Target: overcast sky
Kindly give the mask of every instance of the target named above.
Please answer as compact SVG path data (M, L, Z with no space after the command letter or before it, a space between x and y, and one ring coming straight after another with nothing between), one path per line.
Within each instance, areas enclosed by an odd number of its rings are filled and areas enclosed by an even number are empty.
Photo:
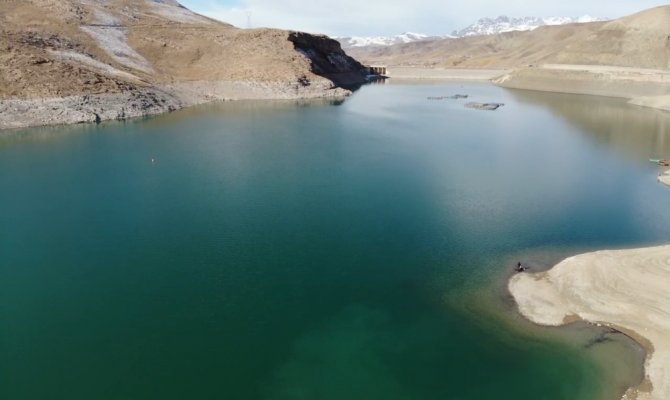
M252 27L272 27L299 30L336 36L360 36L393 35L407 31L431 34L447 34L471 24L481 17L512 16L576 16L589 15L597 17L615 18L667 3L662 1L642 0L557 0L553 1L501 0L352 0L179 0L183 5L199 13L225 21L240 27L247 27L249 12Z

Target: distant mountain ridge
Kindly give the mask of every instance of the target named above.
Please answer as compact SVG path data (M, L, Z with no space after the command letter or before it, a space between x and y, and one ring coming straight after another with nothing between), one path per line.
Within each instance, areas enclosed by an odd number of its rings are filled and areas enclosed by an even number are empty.
M484 35L490 35L513 31L530 31L542 26L562 25L574 23L583 23L599 21L606 21L607 19L585 15L581 17L514 17L500 16L496 18L482 18L467 27L460 30L455 30L449 35L429 35L421 33L407 32L393 36L383 36L363 37L359 36L345 37L335 37L342 45L345 48L370 47L378 47L402 44L437 40L449 38L457 38Z
M670 69L670 40L668 28L670 24L670 5L653 8L625 17L610 21L544 26L528 31L506 32L494 35L475 35L459 38L450 38L380 47L363 47L347 49L347 53L365 63L392 66L416 66L442 68L525 68L547 64L595 65L664 70Z
M490 35L507 32L516 31L530 31L542 26L564 25L574 23L584 23L600 21L606 21L606 19L586 15L581 17L546 17L542 18L536 17L514 17L500 16L494 19L490 18L484 18L480 19L475 23L463 29L457 31L453 31L451 37L464 37L484 35Z
M392 36L357 37L359 36L349 37L333 37L341 43L343 47L355 47L378 46L388 46L396 44L435 40L444 38L447 36L433 36L420 33L406 32L398 35Z

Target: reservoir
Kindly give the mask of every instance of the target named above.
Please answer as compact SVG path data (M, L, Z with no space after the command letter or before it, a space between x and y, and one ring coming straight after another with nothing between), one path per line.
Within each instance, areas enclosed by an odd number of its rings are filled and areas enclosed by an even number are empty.
M670 242L670 189L656 182L660 170L647 159L670 157L670 114L607 98L507 90L484 84L460 83L415 84L389 83L364 87L345 101L231 102L193 108L148 119L88 125L49 127L0 133L0 398L9 400L46 399L256 399L467 400L496 399L590 400L618 398L628 386L640 383L644 351L626 336L578 323L562 329L536 327L518 315L504 284L519 260L536 270L548 268L565 257L591 250L648 246ZM468 101L505 104L494 112L464 107ZM426 100L465 93L469 99Z

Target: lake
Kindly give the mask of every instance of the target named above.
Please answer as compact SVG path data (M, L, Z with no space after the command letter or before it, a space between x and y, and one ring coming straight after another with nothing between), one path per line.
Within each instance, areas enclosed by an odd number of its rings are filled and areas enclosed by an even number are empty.
M540 270L578 252L669 243L670 235L670 189L656 182L657 168L647 159L670 157L670 113L630 106L618 99L507 90L485 84L463 83L408 84L403 82L366 86L345 101L231 102L199 107L142 120L0 132L0 397L7 400L42 399L334 399L474 399L613 399L641 379L644 351L628 338L579 323L562 329L536 327L518 316L504 284L518 260ZM496 112L464 108L466 101L505 102ZM469 99L431 101L426 98L466 93Z

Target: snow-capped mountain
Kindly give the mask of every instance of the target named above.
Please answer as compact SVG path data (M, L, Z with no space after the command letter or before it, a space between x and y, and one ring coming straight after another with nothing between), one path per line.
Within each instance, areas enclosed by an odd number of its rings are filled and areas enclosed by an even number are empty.
M433 40L444 38L446 36L431 36L419 33L406 32L399 35L391 36L363 37L334 37L346 48L355 47L378 46L388 46L396 44Z
M573 23L582 23L600 21L604 21L605 19L593 17L587 15L580 17L547 17L543 18L533 17L514 17L500 16L494 19L488 18L482 18L475 23L463 29L451 32L453 37L464 37L480 35L489 35L513 31L529 31L545 25L561 25Z
M535 29L541 26L550 25L561 25L573 23L582 23L600 21L604 21L607 19L592 17L587 15L580 17L547 17L543 18L535 17L514 17L500 16L496 18L482 18L475 23L463 29L457 31L453 31L451 35L428 35L420 33L406 32L399 35L391 36L361 37L334 37L341 43L343 48L362 47L387 46L404 43L435 40L447 38L455 38L479 35L489 35L506 32L515 31L526 31Z

